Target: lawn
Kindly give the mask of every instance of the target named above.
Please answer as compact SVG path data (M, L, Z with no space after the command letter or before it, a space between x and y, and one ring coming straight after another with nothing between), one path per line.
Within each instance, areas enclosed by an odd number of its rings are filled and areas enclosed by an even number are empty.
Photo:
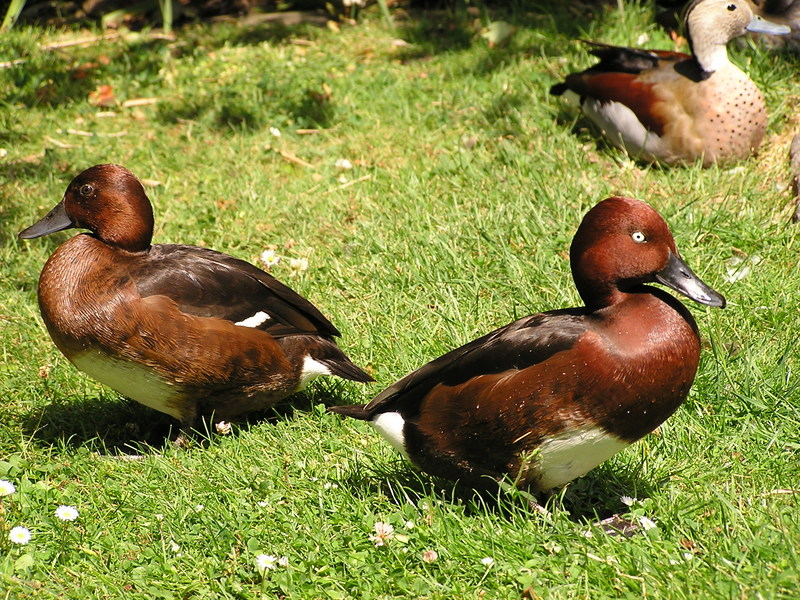
M491 48L470 16L395 11L396 29L389 29L374 6L356 24L275 26L222 22L178 28L175 37L92 29L46 30L22 26L0 36L0 61L25 60L0 70L0 277L0 395L0 477L16 488L0 502L0 598L797 598L800 594L800 434L798 228L789 219L794 210L787 147L800 128L799 55L746 41L731 45L731 55L764 90L771 119L760 156L731 167L667 169L643 166L598 142L583 119L547 89L565 74L593 62L577 38L673 50L675 43L654 21L652 4L513 2L488 13L517 27L507 44ZM324 412L328 405L366 402L390 383L445 351L529 313L580 304L569 273L568 246L584 212L612 193L650 201L670 224L683 257L704 280L728 298L728 309L715 311L684 300L699 324L704 348L697 379L686 403L659 430L548 499L546 517L532 510L520 491L480 497L420 473L401 460L367 425ZM270 411L234 424L230 434L199 434L189 449L177 450L168 441L174 421L113 392L78 372L54 347L39 316L35 283L46 258L74 231L22 242L15 235L56 205L70 179L88 166L106 162L122 163L144 180L156 214L155 241L204 245L256 263L268 247L282 257L271 272L315 303L342 330L341 347L377 379L371 386L326 379ZM632 538L608 536L592 524L617 512L656 525ZM20 525L32 533L27 544L13 544L8 533ZM55 516L60 504L78 509L73 522Z

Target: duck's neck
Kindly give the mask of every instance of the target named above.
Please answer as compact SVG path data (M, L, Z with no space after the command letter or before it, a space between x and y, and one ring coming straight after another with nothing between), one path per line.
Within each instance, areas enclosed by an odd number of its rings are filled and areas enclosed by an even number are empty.
M704 73L711 74L726 67L731 64L727 52L726 45L714 44L704 47L694 48L694 56L700 68Z

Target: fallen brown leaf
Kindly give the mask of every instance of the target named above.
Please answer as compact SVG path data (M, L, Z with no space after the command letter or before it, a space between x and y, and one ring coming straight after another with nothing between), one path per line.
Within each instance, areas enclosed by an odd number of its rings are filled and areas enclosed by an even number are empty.
M100 85L97 89L89 93L88 102L94 106L107 107L116 105L116 99L113 93L113 89L111 85Z

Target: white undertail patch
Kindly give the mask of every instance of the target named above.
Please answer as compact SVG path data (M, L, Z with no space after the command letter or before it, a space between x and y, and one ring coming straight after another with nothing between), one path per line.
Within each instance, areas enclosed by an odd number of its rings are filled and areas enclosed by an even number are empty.
M399 412L384 412L377 415L370 423L387 442L406 459L410 461L405 445L405 439L404 430L405 420Z
M239 326L255 328L261 325L271 318L270 315L263 311L259 311L254 315L243 320L235 323L235 325Z
M333 375L329 367L323 363L316 360L309 355L306 355L303 362L302 370L300 374L300 381L298 389L302 389L313 379L320 376Z

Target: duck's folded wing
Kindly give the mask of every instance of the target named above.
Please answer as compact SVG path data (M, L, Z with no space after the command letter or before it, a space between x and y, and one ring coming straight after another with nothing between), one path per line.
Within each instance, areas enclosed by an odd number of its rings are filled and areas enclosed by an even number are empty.
M521 319L481 337L434 360L390 386L373 399L364 409L369 415L382 411L390 405L399 407L422 397L439 384L453 386L461 384L476 376L524 369L544 361L558 353L572 348L587 330L586 319L581 309L569 309L534 315Z
M317 334L329 337L340 335L339 331L314 305L269 274L247 262L215 251L197 247L180 245L153 245L144 262L129 271L141 296L164 295L175 301L183 312L195 316L225 319L237 324L261 329L276 337L300 334Z
M652 50L614 46L596 42L584 41L590 48L590 53L600 59L599 63L591 67L588 71L597 72L620 72L634 74L638 74L643 71L661 67L663 62L677 63L682 61L691 60L691 56L684 53L661 50Z
M646 129L659 135L663 135L666 120L658 113L657 97L653 93L652 84L638 80L636 75L630 73L616 72L595 72L587 71L569 75L562 85L579 96L582 104L584 100L588 98L600 103L619 103L630 109L639 121Z

